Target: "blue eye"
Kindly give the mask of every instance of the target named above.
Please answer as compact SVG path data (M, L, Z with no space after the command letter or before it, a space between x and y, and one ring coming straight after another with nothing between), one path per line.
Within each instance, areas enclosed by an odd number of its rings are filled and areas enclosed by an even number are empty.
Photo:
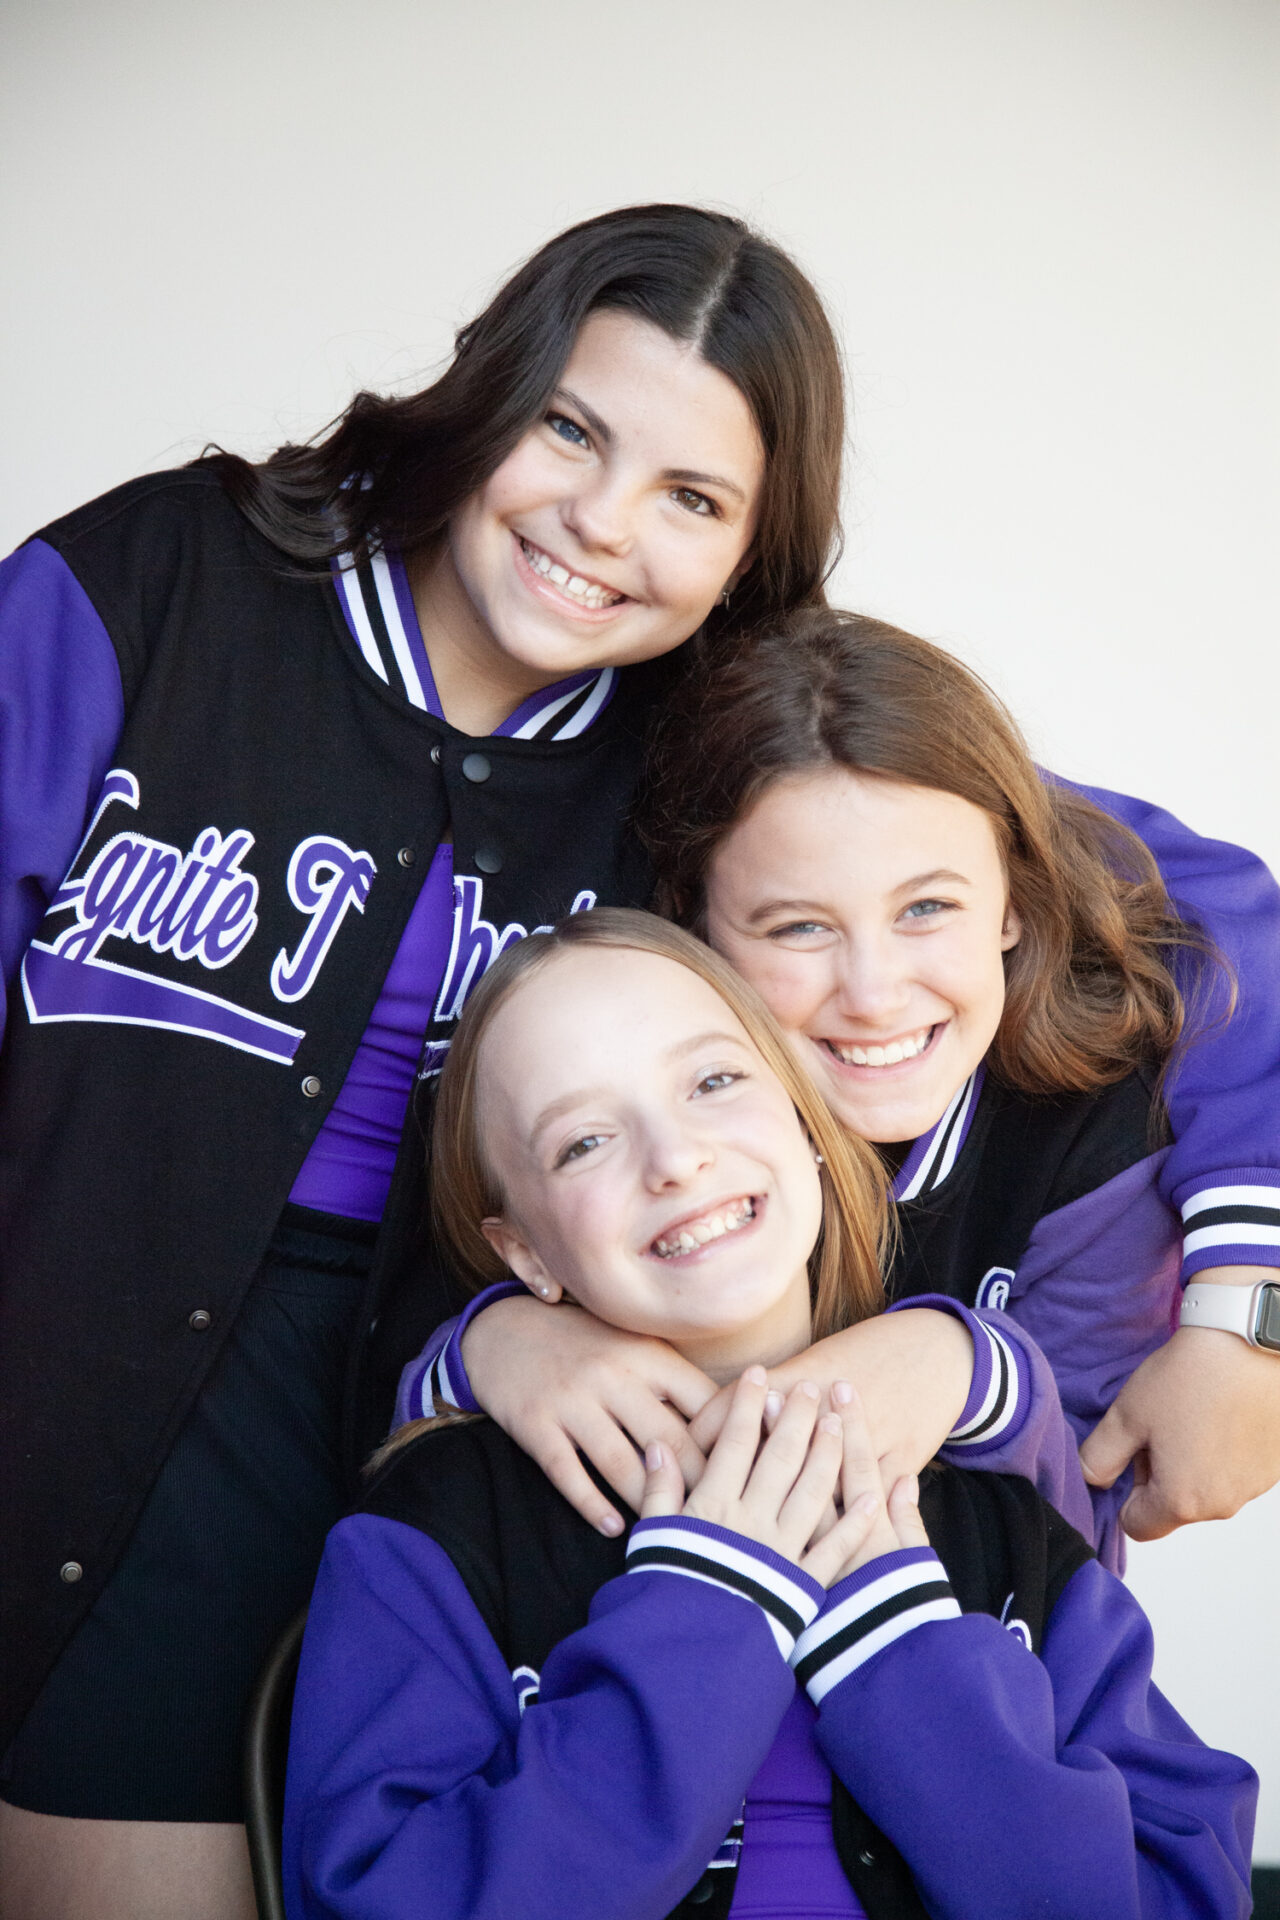
M913 903L904 910L904 917L913 918L920 920L935 917L952 909L955 903L932 899L927 899Z
M823 923L805 920L801 920L776 927L770 930L767 937L771 940L780 940L790 938L803 938L816 934L828 933L830 929Z
M580 425L569 417L557 412L551 411L545 417L546 422L558 436L573 445L584 446L589 444L588 434Z

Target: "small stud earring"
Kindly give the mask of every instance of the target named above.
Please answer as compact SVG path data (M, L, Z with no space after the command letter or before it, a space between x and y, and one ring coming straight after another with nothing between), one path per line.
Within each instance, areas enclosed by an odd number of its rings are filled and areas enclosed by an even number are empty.
M729 586L726 586L719 596L719 603L727 610L729 606L731 590Z
M821 1153L815 1147L814 1152L814 1161L817 1166L821 1167L826 1164Z

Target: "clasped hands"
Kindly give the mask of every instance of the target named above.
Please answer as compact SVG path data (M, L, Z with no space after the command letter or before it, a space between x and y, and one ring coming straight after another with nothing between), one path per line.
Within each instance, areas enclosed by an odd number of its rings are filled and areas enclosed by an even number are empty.
M725 1417L695 1488L686 1493L683 1476L669 1448L655 1439L645 1450L646 1479L640 1509L642 1518L682 1515L722 1526L785 1557L825 1588L833 1586L871 1560L898 1549L930 1544L917 1508L917 1476L905 1475L886 1485L860 1397L848 1382L836 1381L827 1396L813 1381L803 1380L785 1396L770 1388L764 1367L749 1366L732 1390Z

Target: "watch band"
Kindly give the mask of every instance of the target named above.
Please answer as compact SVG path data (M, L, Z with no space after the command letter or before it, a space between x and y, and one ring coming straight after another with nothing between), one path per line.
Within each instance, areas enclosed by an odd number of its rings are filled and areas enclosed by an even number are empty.
M1183 1293L1180 1314L1180 1326L1205 1327L1234 1333L1261 1350L1280 1354L1280 1283L1263 1282L1249 1288L1220 1283L1189 1283Z

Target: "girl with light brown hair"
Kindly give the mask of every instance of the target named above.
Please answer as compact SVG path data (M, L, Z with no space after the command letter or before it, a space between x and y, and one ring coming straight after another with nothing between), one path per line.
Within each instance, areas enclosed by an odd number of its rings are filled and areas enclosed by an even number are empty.
M729 659L699 669L660 720L641 822L659 874L659 905L702 935L757 987L844 1126L880 1148L893 1174L900 1228L887 1282L892 1299L919 1303L923 1336L947 1302L980 1315L965 1322L982 1354L982 1326L1013 1346L996 1360L1034 1400L1038 1362L1047 1357L1095 1489L1091 1516L1076 1462L1045 1448L1048 1426L1007 1407L962 1419L945 1358L921 1355L915 1393L899 1375L895 1460L917 1468L948 1434L942 1425L902 1443L902 1407L948 1407L952 1442L980 1448L984 1462L1033 1473L1114 1564L1123 1562L1123 1534L1167 1531L1169 1489L1204 1471L1246 1499L1280 1474L1280 1370L1267 1350L1268 1275L1244 1268L1250 1292L1223 1286L1233 1272L1211 1269L1181 1298L1179 1220L1170 1202L1223 1166L1247 1164L1251 1143L1212 1126L1212 1110L1171 1147L1165 1102L1177 1121L1204 1099L1193 1083L1236 1038L1230 977L1205 935L1176 912L1145 844L1081 793L1038 772L1012 718L980 680L945 651L879 621L818 607L758 626ZM878 1394L877 1357L858 1328L804 1358L820 1379L868 1371ZM1223 1298L1256 1312L1257 1345L1207 1318ZM475 1323L487 1402L503 1359L482 1316ZM443 1355L433 1384L465 1386L460 1338ZM691 1432L705 1444L724 1406L699 1407Z

